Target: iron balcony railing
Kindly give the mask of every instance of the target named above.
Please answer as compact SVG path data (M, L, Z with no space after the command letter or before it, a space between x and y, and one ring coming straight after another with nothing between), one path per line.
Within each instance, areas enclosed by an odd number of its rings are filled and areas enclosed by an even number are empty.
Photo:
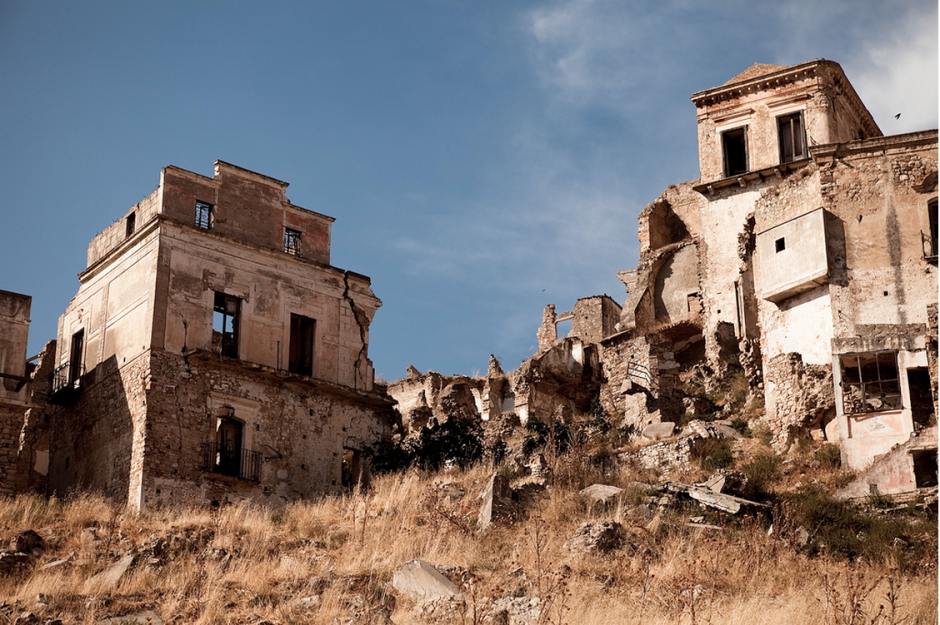
M204 471L235 477L250 481L260 482L262 458L261 453L247 449L242 449L227 445L219 445L215 443L208 443L203 445L204 455Z
M52 374L52 382L49 397L50 403L63 405L71 403L82 389L84 373L84 365L67 362L55 369Z

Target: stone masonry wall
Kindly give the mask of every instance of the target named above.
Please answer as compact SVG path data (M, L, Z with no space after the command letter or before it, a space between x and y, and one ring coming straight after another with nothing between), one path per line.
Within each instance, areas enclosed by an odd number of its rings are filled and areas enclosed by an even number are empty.
M344 448L358 451L391 433L394 420L389 403L378 394L361 394L273 371L223 361L212 355L183 356L155 350L151 355L152 368L147 391L147 428L140 468L135 457L134 471L142 471L141 507L187 501L202 503L248 498L260 502L278 504L342 490L342 467ZM243 448L261 453L261 481L253 482L232 477L206 474L204 444L216 442L217 419L230 410L236 420L243 422Z
M51 492L60 497L74 491L91 491L100 493L117 501L126 501L131 481L131 456L135 435L143 426L143 416L146 410L144 385L148 372L148 360L145 353L118 368L112 358L100 364L96 369L93 382L87 383L73 405L55 408L51 415L50 426L50 462L49 485Z
M835 416L834 393L831 368L824 365L809 365L804 363L799 353L787 353L764 360L765 397L767 404L766 418L773 432L772 444L777 448L786 448L798 430L816 425L821 421Z

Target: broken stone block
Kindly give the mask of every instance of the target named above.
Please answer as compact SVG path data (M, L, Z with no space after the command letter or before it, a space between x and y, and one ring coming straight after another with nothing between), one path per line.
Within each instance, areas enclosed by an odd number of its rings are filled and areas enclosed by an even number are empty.
M650 440L658 440L672 436L675 430L675 422L662 422L648 425L642 432L642 436Z
M43 540L39 534L32 530L26 530L14 538L11 542L11 551L29 554L37 557L43 554L45 551Z
M610 500L615 498L622 494L624 490L620 488L613 486L598 484L594 484L581 490L580 494L588 498L597 503L606 503Z
M29 562L32 558L28 554L22 553L0 552L0 574L8 574L12 572L17 568Z
M96 625L163 625L163 620L153 611L148 610L143 612L120 616L111 617L98 621Z
M127 555L105 570L88 579L82 587L82 594L106 593L111 591L116 587L127 570L133 562L135 556L131 555Z
M420 560L413 560L402 564L397 567L393 575L393 587L399 592L407 596L412 600L417 602L443 598L460 598L461 595L458 588L438 570L427 562Z
M482 530L487 528L492 523L494 516L494 501L498 506L498 500L505 487L503 480L497 473L491 475L479 497L483 501L478 517L478 528Z
M613 521L595 522L584 522L571 537L563 544L567 550L577 553L600 552L608 552L620 548L625 540L625 530L621 524Z

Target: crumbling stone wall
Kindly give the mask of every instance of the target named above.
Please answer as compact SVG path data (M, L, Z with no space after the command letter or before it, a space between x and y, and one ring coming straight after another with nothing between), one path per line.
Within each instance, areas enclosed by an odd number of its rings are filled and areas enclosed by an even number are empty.
M18 441L25 413L29 406L29 390L26 357L31 300L29 296L0 290L0 494L13 494L16 474Z
M806 364L799 353L788 353L774 356L764 362L765 399L767 403L766 419L773 432L772 444L777 448L786 448L799 431L823 425L835 416L835 404L832 373L830 366Z
M50 445L49 416L55 409L46 402L52 386L52 377L55 366L57 341L51 340L46 343L38 358L38 364L30 376L30 407L26 412L19 438L17 454L16 493L31 492L46 493L50 456Z
M615 327L620 318L621 307L607 295L579 298L572 310L572 323L570 336L579 338L583 341L593 343L599 343L602 339L615 333Z
M134 464L134 478L139 474L140 496L145 505L190 501L201 503L247 498L276 505L342 489L343 450L359 451L381 439L390 436L396 420L386 399L378 393L364 394L321 383L313 385L301 379L284 379L272 370L248 370L205 353L184 356L156 350L151 353L151 382L147 391L147 424L140 464ZM262 454L260 481L254 482L218 475L207 475L203 445L216 441L216 421L229 410L244 426L244 448Z
M73 492L86 491L98 492L117 501L128 501L128 494L134 469L140 472L139 458L136 467L131 467L135 442L144 437L146 406L146 386L149 369L146 352L119 367L113 358L100 365L93 382L88 379L74 404L54 410L50 417L50 449L49 488L51 493L61 497Z

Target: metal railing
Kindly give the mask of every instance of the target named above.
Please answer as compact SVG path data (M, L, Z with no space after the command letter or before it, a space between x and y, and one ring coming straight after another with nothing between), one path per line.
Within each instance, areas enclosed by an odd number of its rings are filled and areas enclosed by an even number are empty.
M83 378L85 373L83 364L74 364L70 362L66 362L55 369L52 374L51 388L49 394L49 400L51 403L58 404L70 403L74 398L82 389Z
M260 482L262 457L261 453L247 449L237 449L230 446L213 443L203 444L204 460L204 471L235 477L250 481Z

